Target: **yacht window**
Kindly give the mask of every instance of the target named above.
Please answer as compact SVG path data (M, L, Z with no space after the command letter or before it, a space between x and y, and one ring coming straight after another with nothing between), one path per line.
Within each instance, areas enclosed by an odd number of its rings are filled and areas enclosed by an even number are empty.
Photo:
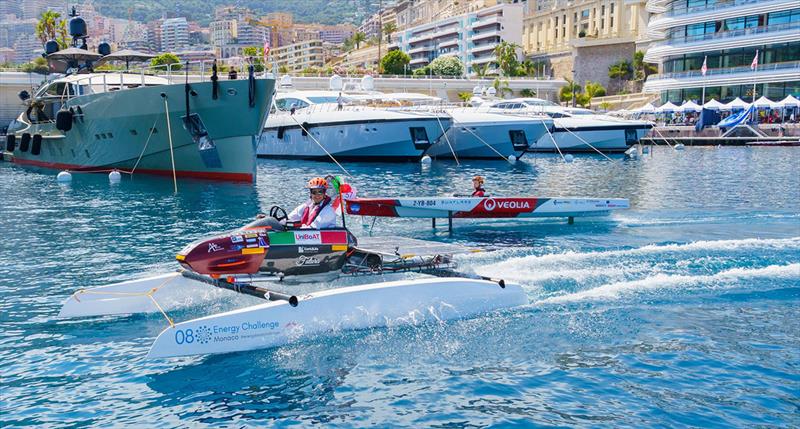
M637 133L635 129L631 128L627 129L625 129L625 140L627 145L632 145L638 143Z
M511 143L512 143L512 147L516 150L524 150L528 148L528 144L524 130L509 130L509 134Z
M332 96L320 96L318 97L308 97L308 100L315 104L324 103L337 103L338 99L338 97Z
M410 127L409 129L412 141L416 148L426 148L431 144L428 138L426 129L423 127Z

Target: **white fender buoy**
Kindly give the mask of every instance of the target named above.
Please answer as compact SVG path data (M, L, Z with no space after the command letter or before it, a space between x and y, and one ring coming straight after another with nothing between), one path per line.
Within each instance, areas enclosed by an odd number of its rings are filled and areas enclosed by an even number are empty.
M432 160L430 156L426 155L420 159L420 163L424 165L430 165L432 162Z
M566 154L564 157L564 161L568 163L569 163L573 162L574 158L573 155L569 154Z
M517 161L517 157L514 155L509 155L508 157L508 161L512 163L515 163Z
M675 151L676 150L684 150L685 148L684 144L680 143L679 143L674 146Z
M651 149L649 146L643 146L642 149L642 153L645 154L649 154Z
M114 170L110 172L108 176L111 183L119 183L121 180L121 175L118 170Z
M633 159L637 159L639 156L637 147L633 146L626 150L625 153L629 158Z
M71 182L72 178L71 174L67 171L62 171L57 174L57 181L60 183L64 183Z

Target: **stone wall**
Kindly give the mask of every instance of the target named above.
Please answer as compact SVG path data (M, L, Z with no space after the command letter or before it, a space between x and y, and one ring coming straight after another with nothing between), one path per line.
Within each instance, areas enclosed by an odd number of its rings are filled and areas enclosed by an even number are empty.
M608 94L616 93L622 89L619 82L612 82L608 75L609 66L623 59L632 62L633 56L635 52L635 43L631 42L593 46L576 47L574 50L575 80L581 85L585 85L586 81L598 82L607 89Z

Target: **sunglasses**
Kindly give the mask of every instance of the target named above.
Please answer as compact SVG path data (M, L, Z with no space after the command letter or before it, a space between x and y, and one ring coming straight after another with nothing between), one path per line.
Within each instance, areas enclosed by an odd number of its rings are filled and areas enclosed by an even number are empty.
M326 191L324 190L310 190L310 194L315 195L325 195Z

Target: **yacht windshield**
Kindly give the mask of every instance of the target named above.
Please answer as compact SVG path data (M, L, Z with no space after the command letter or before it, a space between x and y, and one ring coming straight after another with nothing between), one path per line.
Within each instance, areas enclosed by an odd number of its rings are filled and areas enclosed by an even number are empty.
M558 106L557 104L546 100L525 100L524 103L530 106Z
M318 96L314 97L307 97L309 101L310 101L315 104L326 103L337 103L337 101L338 97L332 96Z

